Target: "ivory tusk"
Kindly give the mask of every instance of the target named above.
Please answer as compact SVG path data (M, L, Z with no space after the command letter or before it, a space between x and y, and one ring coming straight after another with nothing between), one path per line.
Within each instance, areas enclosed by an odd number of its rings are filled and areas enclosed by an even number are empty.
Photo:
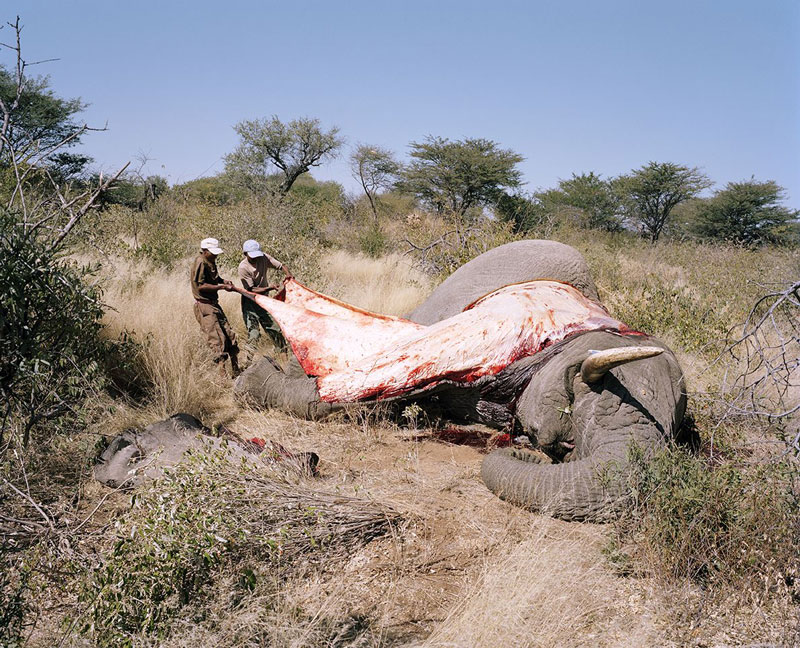
M626 363L659 355L664 352L662 348L651 346L644 346L640 347L620 347L597 351L590 351L590 355L582 362L580 371L582 380L587 383L592 383L600 380L605 373L613 368Z

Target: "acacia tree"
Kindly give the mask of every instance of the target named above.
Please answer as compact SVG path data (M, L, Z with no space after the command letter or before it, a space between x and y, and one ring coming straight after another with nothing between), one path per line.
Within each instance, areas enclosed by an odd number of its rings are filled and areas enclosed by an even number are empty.
M705 237L727 240L748 245L788 242L792 238L794 222L800 212L789 209L779 203L785 199L785 190L773 181L760 182L752 179L748 181L728 183L724 189L717 191L713 197L700 206L696 228L698 235Z
M318 119L303 118L284 123L275 115L268 119L245 120L238 123L234 128L240 138L239 146L225 158L226 173L257 193L268 193L282 197L287 194L298 177L326 161L335 157L343 141L336 126L324 132ZM276 172L279 178L277 182L272 177Z
M51 172L62 180L75 177L83 171L91 160L88 156L69 152L64 150L78 143L81 136L87 129L72 118L87 106L79 99L65 99L55 96L50 89L46 78L27 76L26 63L21 60L20 68L11 71L0 65L0 103L2 107L2 124L3 138L0 142L0 164L7 169L11 168L11 150L17 153L49 151L47 162Z
M560 181L555 199L562 205L572 207L577 210L581 223L584 227L609 231L616 231L620 229L619 214L621 207L620 200L609 182L593 172L577 175L573 174L570 179Z
M509 149L501 149L493 140L468 138L457 141L451 141L445 138L429 136L424 142L410 142L412 161L403 172L399 187L431 205L437 212L450 214L457 221L462 219L471 207L496 203L503 194L503 189L515 189L521 185L521 172L515 167L525 158Z
M631 220L637 225L642 233L650 237L651 242L657 241L674 208L679 204L698 195L701 191L713 185L709 179L697 169L670 163L650 162L628 175L617 178L612 184L627 204L627 210Z
M376 223L378 222L377 199L377 192L390 188L394 183L401 168L400 164L396 160L392 152L383 148L362 144L353 151L350 158L351 170L354 178L359 181L370 204Z
M530 231L542 224L545 213L536 199L522 193L504 193L497 200L494 206L494 213L497 218L512 225L514 232L519 233Z
M13 63L8 66L0 64L0 178L5 189L16 185L15 172L30 168L25 180L29 183L36 177L40 179L45 168L52 178L61 183L77 178L92 160L86 155L73 153L66 150L79 143L81 136L91 129L73 118L87 106L80 98L66 99L56 96L49 87L49 80L45 77L37 77L29 75L29 68L47 61L27 62L21 55L21 38L22 26L18 16L16 22L4 25L11 30L9 41L0 43L0 49L14 53Z

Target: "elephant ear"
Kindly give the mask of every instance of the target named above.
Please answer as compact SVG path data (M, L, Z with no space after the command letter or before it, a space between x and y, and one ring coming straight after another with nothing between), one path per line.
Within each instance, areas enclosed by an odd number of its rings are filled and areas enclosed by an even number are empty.
M580 373L582 380L588 384L598 382L612 368L631 362L656 356L663 353L663 348L652 346L628 346L601 350L590 350L589 355L581 364Z

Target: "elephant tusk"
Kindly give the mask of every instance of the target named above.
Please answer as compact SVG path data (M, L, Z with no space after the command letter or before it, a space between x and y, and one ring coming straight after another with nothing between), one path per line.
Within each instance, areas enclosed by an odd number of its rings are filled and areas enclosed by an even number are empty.
M582 362L580 372L582 380L586 383L594 383L601 379L606 372L613 368L626 363L659 355L665 351L661 348L652 346L644 346L640 347L621 347L597 351L590 351L590 355Z

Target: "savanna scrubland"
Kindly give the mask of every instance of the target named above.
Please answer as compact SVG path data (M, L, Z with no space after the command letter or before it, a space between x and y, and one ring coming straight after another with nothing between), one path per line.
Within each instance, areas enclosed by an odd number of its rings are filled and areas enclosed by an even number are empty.
M289 262L296 275L321 291L374 311L399 314L412 310L441 278L420 271L404 240L445 226L437 216L420 211L383 222L382 254L369 256L362 251L374 223L310 217L313 203L211 205L170 196L143 213L117 208L99 216L115 249L94 276L106 306L101 336L124 347L125 356L111 371L111 385L89 401L85 428L63 436L35 439L52 449L36 468L50 511L87 524L66 536L67 548L45 544L27 558L26 613L36 620L30 644L95 642L102 645L321 645L727 645L756 640L790 644L796 640L797 473L778 429L749 418L718 419L715 395L728 364L711 366L729 329L742 321L761 293L757 280L793 276L798 262L796 250L666 241L653 245L631 233L598 233L560 222L545 234L577 247L588 259L603 299L615 316L662 337L678 352L687 376L699 445L693 450L676 446L653 464L641 464L631 478L635 494L627 515L608 525L567 523L519 510L494 498L479 480L482 449L437 440L434 423L418 419L413 411L393 418L380 411L353 411L322 423L298 420L276 411L254 411L233 402L229 383L215 372L191 310L187 268L199 233L214 232L230 250L252 235ZM133 496L92 484L90 471L97 444L127 428L141 426L178 412L192 413L212 429L271 439L295 450L315 450L321 457L319 477L297 479L304 490L357 498L376 506L366 514L391 519L384 536L343 550L300 540L278 523L264 549L247 533L247 522L228 509L243 478L233 470L192 464ZM475 230L475 252L524 235L489 219ZM240 337L245 335L237 295L222 294L222 303ZM266 497L246 500L255 512L276 502ZM231 276L235 253L220 258L223 275ZM287 513L286 528L308 523ZM312 225L328 238L294 229ZM138 218L136 245L127 227ZM155 243L177 251L169 260ZM93 255L73 257L78 263L98 260ZM293 556L283 559L283 535Z
M798 430L795 416L780 416L797 406L797 282L800 260L791 217L769 225L769 237L750 227L745 237L708 236L709 208L696 194L706 185L695 169L655 167L653 173L676 171L694 186L663 223L636 221L635 177L607 184L591 173L529 196L495 191L468 205L426 196L419 166L395 184L384 179L402 172L380 149L364 148L360 156L379 161L378 175L360 175L365 195L347 195L337 183L316 183L305 170L293 178L265 175L255 184L240 181L244 148L225 174L173 187L141 175L123 175L116 185L100 178L47 178L49 157L22 160L26 145L3 131L3 349L0 378L6 399L0 448L0 643L11 646L653 646L797 645L800 640ZM201 238L215 235L227 252L218 259L223 277L234 277L242 242L250 237L289 265L297 278L320 291L379 313L406 314L455 268L489 248L519 238L547 238L573 245L587 258L603 301L613 316L666 341L676 352L686 373L691 408L684 439L649 462L631 453L629 506L610 524L569 523L515 508L493 497L479 479L487 438L463 444L417 408L355 407L321 422L302 421L278 411L253 409L233 400L230 381L216 372L192 312L187 270ZM321 458L317 477L280 469L257 471L202 453L135 491L109 490L91 479L92 464L112 436L179 412L197 416L215 435L265 439L297 451L316 451ZM236 295L221 293L221 303L239 336L246 337ZM471 140L467 149L472 162L499 151L491 142ZM721 214L729 201L760 187L747 186L715 198ZM454 155L452 143L432 138L414 150L440 147ZM513 189L515 156L501 185ZM104 181L93 207L77 213Z

